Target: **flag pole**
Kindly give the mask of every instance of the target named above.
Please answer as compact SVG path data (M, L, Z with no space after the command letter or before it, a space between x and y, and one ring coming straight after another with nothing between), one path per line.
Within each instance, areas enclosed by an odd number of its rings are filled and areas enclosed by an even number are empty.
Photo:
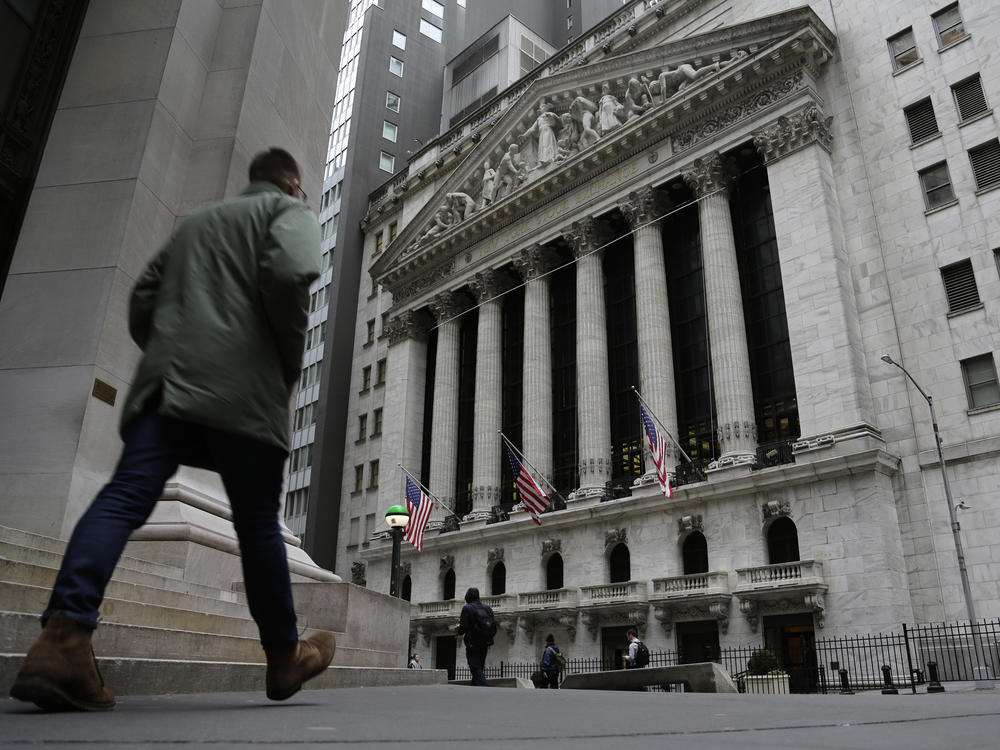
M535 475L539 476L549 487L553 493L566 503L566 499L544 475L539 472L524 455L518 450L501 430L497 431L506 445L517 455L519 459L529 467Z
M680 452L682 456L687 463L692 463L692 461L681 445L663 425L650 406L642 397L634 385L630 388L635 394L640 402L663 431L670 439Z
M434 495L410 472L399 462L396 466L401 469L405 475L409 477L424 493L434 501L436 506L443 509L455 517L459 521L463 520L438 498Z

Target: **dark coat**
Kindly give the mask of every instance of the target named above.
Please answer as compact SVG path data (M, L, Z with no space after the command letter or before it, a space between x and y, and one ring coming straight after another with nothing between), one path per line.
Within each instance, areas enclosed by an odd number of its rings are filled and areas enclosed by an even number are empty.
M237 198L208 207L186 218L137 281L130 300L129 333L143 352L121 416L122 431L141 413L156 403L159 414L241 435L288 450L290 428L289 409L292 392L300 374L309 300L309 286L321 273L319 222L306 204L287 195L270 183L254 182Z
M555 654L559 652L559 647L554 644L547 644L542 657L540 665L540 670L547 675L558 674L559 668Z

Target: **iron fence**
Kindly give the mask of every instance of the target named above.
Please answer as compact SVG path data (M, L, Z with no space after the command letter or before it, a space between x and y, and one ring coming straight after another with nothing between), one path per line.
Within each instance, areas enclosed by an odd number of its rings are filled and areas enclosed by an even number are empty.
M651 651L649 667L670 666L687 662L711 660L719 663L730 673L741 693L835 693L894 688L912 691L935 676L941 682L974 680L977 676L976 640L978 636L990 675L997 678L1000 665L1000 623L999 619L966 623L903 625L901 632L817 639L813 642L802 642L793 655L769 649L762 643L721 648L710 654L684 654L673 650ZM538 663L502 661L486 667L486 679L518 677L530 680L538 670ZM609 671L623 668L621 663L599 657L573 657L568 659L565 674ZM456 679L471 680L468 666L456 667ZM657 689L672 690L672 686L661 686Z

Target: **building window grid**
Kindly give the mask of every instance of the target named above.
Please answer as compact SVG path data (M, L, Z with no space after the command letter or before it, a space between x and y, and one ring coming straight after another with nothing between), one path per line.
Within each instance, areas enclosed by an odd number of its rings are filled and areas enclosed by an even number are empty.
M961 40L967 36L958 3L957 2L932 15L932 18L939 42L942 48Z
M355 468L354 492L360 492L363 490L364 470L364 465L356 465Z
M420 33L436 42L441 43L443 36L441 28L435 25L426 19L420 19L419 28Z
M371 366L365 366L362 371L362 391L368 391L371 386Z
M379 485L379 460L376 459L369 462L369 489L376 489Z
M989 111L989 107L984 92L980 75L977 74L955 84L951 87L959 118L960 124L972 120Z
M394 29L392 33L392 44L398 48L402 50L406 50L406 35Z
M384 171L391 173L394 173L394 163L395 157L384 151L380 151L379 168Z
M387 361L385 358L378 360L376 367L376 385L384 385L386 381Z
M1000 140L994 139L968 151L970 162L978 191L988 190L1000 186Z
M386 108L393 112L400 113L401 98L400 96L390 91L386 91Z
M373 410L373 416L372 437L376 437L381 436L382 432L383 418L383 408L377 408Z
M920 59L912 29L912 26L887 40L895 71L898 71L916 62Z
M931 210L956 201L946 162L941 162L919 171L919 175L924 195L926 209Z
M367 414L362 414L358 416L358 441L362 441L366 440L367 436Z
M394 143L397 141L398 131L397 125L388 121L383 121L383 126L382 137L387 140Z
M940 269L949 307L949 313L955 313L979 306L981 302L977 287L971 259L966 259Z
M403 77L404 67L404 62L394 56L390 56L389 67L389 72L401 78Z
M969 405L971 409L981 408L1000 404L1000 387L998 381L996 368L992 352L960 361Z
M940 134L932 102L930 97L904 108L904 112L911 137L911 144L917 144Z

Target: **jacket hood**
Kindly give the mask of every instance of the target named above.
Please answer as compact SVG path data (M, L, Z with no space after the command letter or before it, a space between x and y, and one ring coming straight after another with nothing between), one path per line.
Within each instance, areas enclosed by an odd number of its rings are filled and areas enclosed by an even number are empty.
M465 595L465 601L469 603L480 600L480 594L479 589L475 587L470 587L467 591Z

